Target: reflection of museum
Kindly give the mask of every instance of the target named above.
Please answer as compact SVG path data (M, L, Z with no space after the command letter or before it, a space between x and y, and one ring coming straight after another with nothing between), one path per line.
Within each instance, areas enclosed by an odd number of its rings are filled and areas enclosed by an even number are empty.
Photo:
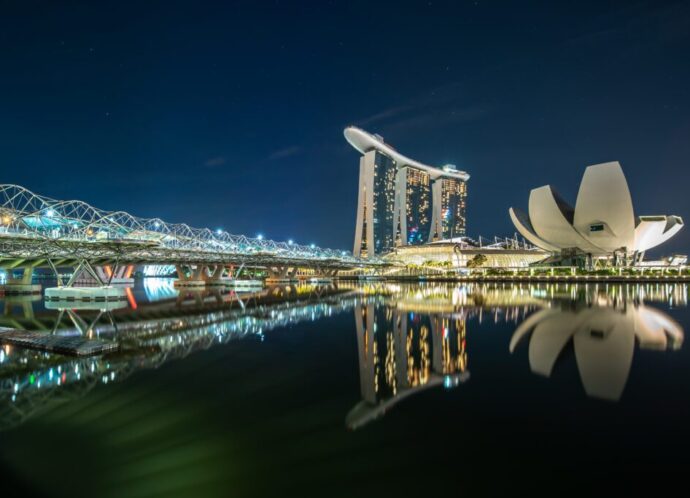
M514 352L519 344L529 336L528 357L532 372L549 378L558 360L571 342L582 384L588 396L615 401L621 398L631 369L636 343L640 349L663 351L668 349L676 350L681 347L684 335L682 327L664 312L639 302L631 301L603 292L589 296L589 302L574 307L571 301L538 311L532 315L517 328L510 343L510 353Z

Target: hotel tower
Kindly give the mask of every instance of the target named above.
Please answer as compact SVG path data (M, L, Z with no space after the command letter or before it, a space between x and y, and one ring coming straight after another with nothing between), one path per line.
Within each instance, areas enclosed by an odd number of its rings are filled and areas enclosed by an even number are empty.
M372 135L356 127L347 127L344 132L345 137L352 146L361 153L356 226L353 254L357 256L369 257L390 252L396 247L464 236L466 223L465 212L468 174L450 165L438 168L422 164L399 153L378 135Z

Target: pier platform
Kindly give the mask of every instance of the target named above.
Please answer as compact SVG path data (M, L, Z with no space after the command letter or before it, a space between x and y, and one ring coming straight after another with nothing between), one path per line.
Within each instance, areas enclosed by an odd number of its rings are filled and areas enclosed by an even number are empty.
M263 288L264 284L263 280L249 280L235 279L226 282L226 286L236 289L257 289Z
M110 301L127 300L126 289L122 287L104 286L106 287L61 287L47 288L45 291L45 299L48 301Z
M25 284L8 282L0 287L0 294L9 295L19 295L40 294L43 287L39 284Z
M113 342L96 339L90 339L80 336L72 336L54 335L44 332L36 332L5 328L0 328L0 344L7 344L18 347L28 349L81 357L97 355L116 351L118 348L118 344Z

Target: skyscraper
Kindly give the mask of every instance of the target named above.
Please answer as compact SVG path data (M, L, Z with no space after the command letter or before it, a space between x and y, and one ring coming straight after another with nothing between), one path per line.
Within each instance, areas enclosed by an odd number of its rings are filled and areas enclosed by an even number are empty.
M419 163L399 153L378 135L372 135L356 127L347 127L343 133L350 144L361 153L357 214L354 247L353 251L355 255L368 257L392 251L396 246L425 243L430 241L461 236L465 234L466 181L470 178L468 174L450 165L438 168Z

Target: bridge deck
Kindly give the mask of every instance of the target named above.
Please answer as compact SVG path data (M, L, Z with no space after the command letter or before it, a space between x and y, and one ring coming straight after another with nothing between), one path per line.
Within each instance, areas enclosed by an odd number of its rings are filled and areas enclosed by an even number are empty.
M52 335L45 332L36 332L6 328L0 328L0 344L7 344L22 348L57 353L65 355L82 357L102 354L112 352L118 350L118 345L113 342L96 339L90 339L79 336Z

